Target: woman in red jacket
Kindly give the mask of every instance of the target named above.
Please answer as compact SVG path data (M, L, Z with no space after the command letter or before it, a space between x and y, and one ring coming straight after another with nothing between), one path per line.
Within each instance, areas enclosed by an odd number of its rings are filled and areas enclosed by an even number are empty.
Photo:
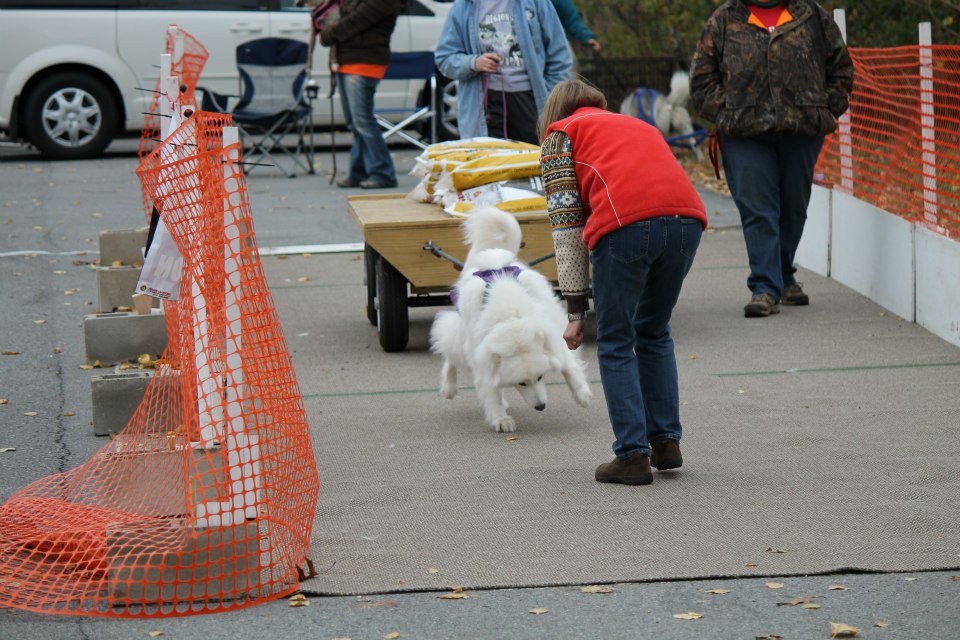
M541 166L556 252L559 285L567 303L569 323L563 335L570 350L581 345L591 283L597 320L597 343L601 380L615 437L613 461L596 467L596 481L640 485L652 483L651 465L662 471L682 466L677 367L669 321L707 223L706 211L695 189L658 130L636 118L607 111L603 93L583 81L575 79L559 83L550 94L540 118Z

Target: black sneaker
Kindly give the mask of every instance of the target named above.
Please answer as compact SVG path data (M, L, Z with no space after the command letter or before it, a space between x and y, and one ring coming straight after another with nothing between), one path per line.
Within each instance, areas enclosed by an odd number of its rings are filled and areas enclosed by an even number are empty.
M348 176L336 181L336 185L341 188L355 188L361 186L362 182L353 179Z
M750 302L744 308L744 314L746 318L766 317L780 312L779 303L768 293L753 294Z
M809 305L809 296L803 291L801 283L795 283L790 285L785 285L781 298L781 303L785 305L798 306L804 306Z

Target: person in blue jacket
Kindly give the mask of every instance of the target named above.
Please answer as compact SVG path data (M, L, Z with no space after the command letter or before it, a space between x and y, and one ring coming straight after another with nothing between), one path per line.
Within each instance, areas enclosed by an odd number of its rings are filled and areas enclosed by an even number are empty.
M436 63L444 76L459 81L457 92L458 126L461 138L488 136L517 140L538 144L537 119L554 85L571 77L573 59L559 17L550 0L455 0L442 31L435 54Z
M596 38L595 34L586 26L581 17L580 13L571 0L551 0L552 3L568 36L573 40L591 48L595 52L601 51L601 44Z

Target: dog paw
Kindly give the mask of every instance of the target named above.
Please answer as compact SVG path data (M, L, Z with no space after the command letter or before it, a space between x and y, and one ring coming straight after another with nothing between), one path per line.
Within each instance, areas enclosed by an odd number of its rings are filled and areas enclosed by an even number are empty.
M516 428L515 422L513 418L509 416L505 416L493 422L494 430L497 432L510 433L514 432Z
M592 397L592 393L589 387L585 386L574 391L574 400L582 407L589 407Z
M446 385L446 384L441 387L440 392L442 397L449 400L454 398L457 395L458 389L456 385Z

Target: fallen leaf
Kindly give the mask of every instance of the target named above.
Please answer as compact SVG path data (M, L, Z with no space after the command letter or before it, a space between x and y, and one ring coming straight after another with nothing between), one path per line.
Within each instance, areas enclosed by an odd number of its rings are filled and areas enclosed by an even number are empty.
M818 609L822 607L823 606L819 604L810 602L812 603L806 603L801 606L805 609Z
M288 599L289 605L291 607L300 607L309 606L310 602L309 601L304 594L299 593L292 596Z
M599 585L588 585L590 586L585 586L580 589L582 593L602 594L611 593L615 590L612 587Z
M540 615L545 614L549 612L549 608L534 608L529 611L529 613L536 615Z
M298 277L297 281L300 282L306 282L310 280L310 278L306 276L301 276L303 277Z
M787 550L778 549L770 547L765 550L769 553L778 554L782 554L787 553Z
M468 599L472 596L466 593L455 592L453 593L447 593L437 597L440 599L459 600Z
M780 602L777 603L777 606L790 606L805 605L811 603L816 596L804 596L806 597Z
M123 266L123 264L121 260L113 260L111 264L111 267L119 267Z
M779 589L784 587L785 585L784 583L776 582L768 582L764 584L766 585L765 586L770 589Z
M336 637L331 640L352 640L352 638L350 637Z
M65 275L67 272L64 270L55 270L52 272L56 275Z
M89 370L94 368L94 366L90 364L82 364L81 363L80 368L84 370Z
M742 395L745 394L745 390L741 389L738 389L738 394Z
M725 595L731 593L731 591L727 589L719 588L714 589L707 590L703 592L705 593L715 595Z
M768 635L760 636L755 636L755 640L783 640L783 636L772 634Z
M384 637L387 640L396 640L396 639L401 637L401 634L398 632L390 632L392 633L385 634Z
M22 414L25 416L32 417L38 415L38 412L34 411L29 411Z
M758 566L758 564L756 563L747 563L746 562L745 567L748 567L753 568Z
M165 634L161 631L152 631L148 632L149 637L155 638L163 636Z
M508 441L516 441L520 439L519 436L510 436L505 439Z
M958 580L958 576L950 576L950 580L954 582L957 582Z
M844 638L856 636L858 632L857 628L841 623L830 622L829 625L831 635L829 636L833 638L843 637Z
M919 579L916 577L908 577L904 579L907 581L916 581Z
M0 351L0 355L9 356L18 355L21 353L17 351L2 351L1 353Z
M0 448L0 453L13 452L17 450L13 447L7 447L3 448Z
M695 612L686 612L682 613L673 614L674 618L686 620L697 620L703 617L703 614Z
M440 572L440 570L435 568L429 568L429 573L434 574L436 574Z
M882 622L878 622L873 625L873 626L879 628L885 628L889 627L889 623Z
M46 320L42 319L37 319L39 320L33 320L33 323L37 325L42 325L46 323Z
M9 400L5 398L0 398L0 405L5 405L9 403Z
M65 417L72 417L76 415L76 413L74 412L64 412L62 415Z
M828 590L837 591L841 591L848 590L848 587L841 585L832 585L828 587Z

